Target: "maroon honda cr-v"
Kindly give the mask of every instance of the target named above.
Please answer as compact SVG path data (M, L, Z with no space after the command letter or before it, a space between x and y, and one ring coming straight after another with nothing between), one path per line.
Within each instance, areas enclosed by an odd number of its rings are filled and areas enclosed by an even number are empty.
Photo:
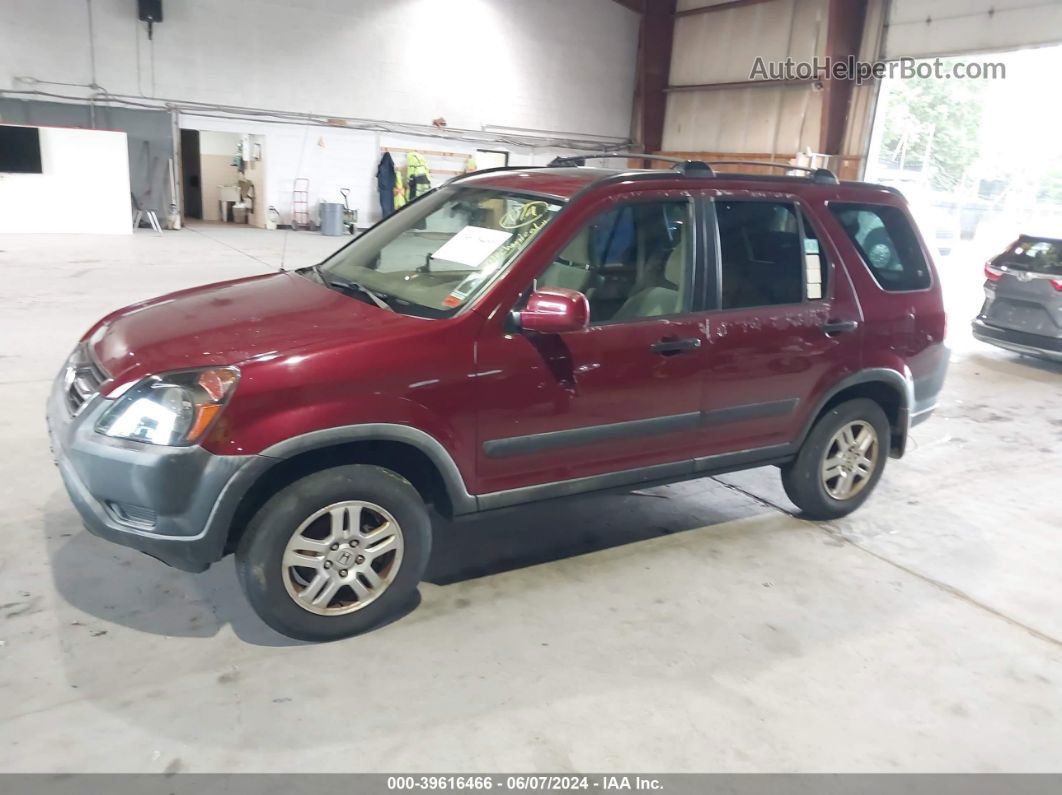
M52 444L68 494L91 532L190 571L201 571L231 551L248 600L267 623L291 637L325 640L369 630L409 602L428 561L432 535L428 506L449 517L582 493L691 479L730 470L776 464L787 493L808 518L842 517L867 500L889 458L903 455L909 428L933 410L946 368L945 317L934 268L899 193L881 186L839 182L827 171L785 176L716 173L705 163L690 162L671 170L620 171L581 167L490 170L451 181L378 224L316 266L194 288L120 309L89 329L56 380L47 408Z

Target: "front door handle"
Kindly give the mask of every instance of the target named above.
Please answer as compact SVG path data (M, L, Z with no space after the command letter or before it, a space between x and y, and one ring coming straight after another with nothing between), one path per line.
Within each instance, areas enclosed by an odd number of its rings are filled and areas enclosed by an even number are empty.
M652 344L650 347L652 351L658 354L666 356L672 355L686 351L695 350L701 346L701 338L696 338L678 339L664 339Z
M848 333L857 330L859 325L858 321L852 320L828 320L822 326L823 333L829 336L844 333Z

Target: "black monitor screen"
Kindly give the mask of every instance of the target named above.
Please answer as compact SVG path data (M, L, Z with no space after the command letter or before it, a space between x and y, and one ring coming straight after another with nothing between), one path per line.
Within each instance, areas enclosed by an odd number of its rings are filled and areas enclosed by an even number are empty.
M0 125L0 173L42 173L42 165L39 132L37 127L10 126Z

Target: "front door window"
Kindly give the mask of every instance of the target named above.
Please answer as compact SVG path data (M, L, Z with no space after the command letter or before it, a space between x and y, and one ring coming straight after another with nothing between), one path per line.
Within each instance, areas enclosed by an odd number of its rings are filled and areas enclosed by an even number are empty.
M537 280L537 287L561 287L577 290L588 296L591 312L591 322L596 324L633 321L646 318L672 316L690 311L692 304L693 221L690 202L678 200L630 203L599 214L565 246Z

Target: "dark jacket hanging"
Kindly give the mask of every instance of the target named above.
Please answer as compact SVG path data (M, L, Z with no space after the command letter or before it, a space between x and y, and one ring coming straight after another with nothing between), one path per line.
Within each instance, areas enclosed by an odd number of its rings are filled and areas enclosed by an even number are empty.
M381 211L383 217L387 217L394 212L394 190L396 179L396 174L393 160L389 152L385 152L380 160L377 171L377 184Z

